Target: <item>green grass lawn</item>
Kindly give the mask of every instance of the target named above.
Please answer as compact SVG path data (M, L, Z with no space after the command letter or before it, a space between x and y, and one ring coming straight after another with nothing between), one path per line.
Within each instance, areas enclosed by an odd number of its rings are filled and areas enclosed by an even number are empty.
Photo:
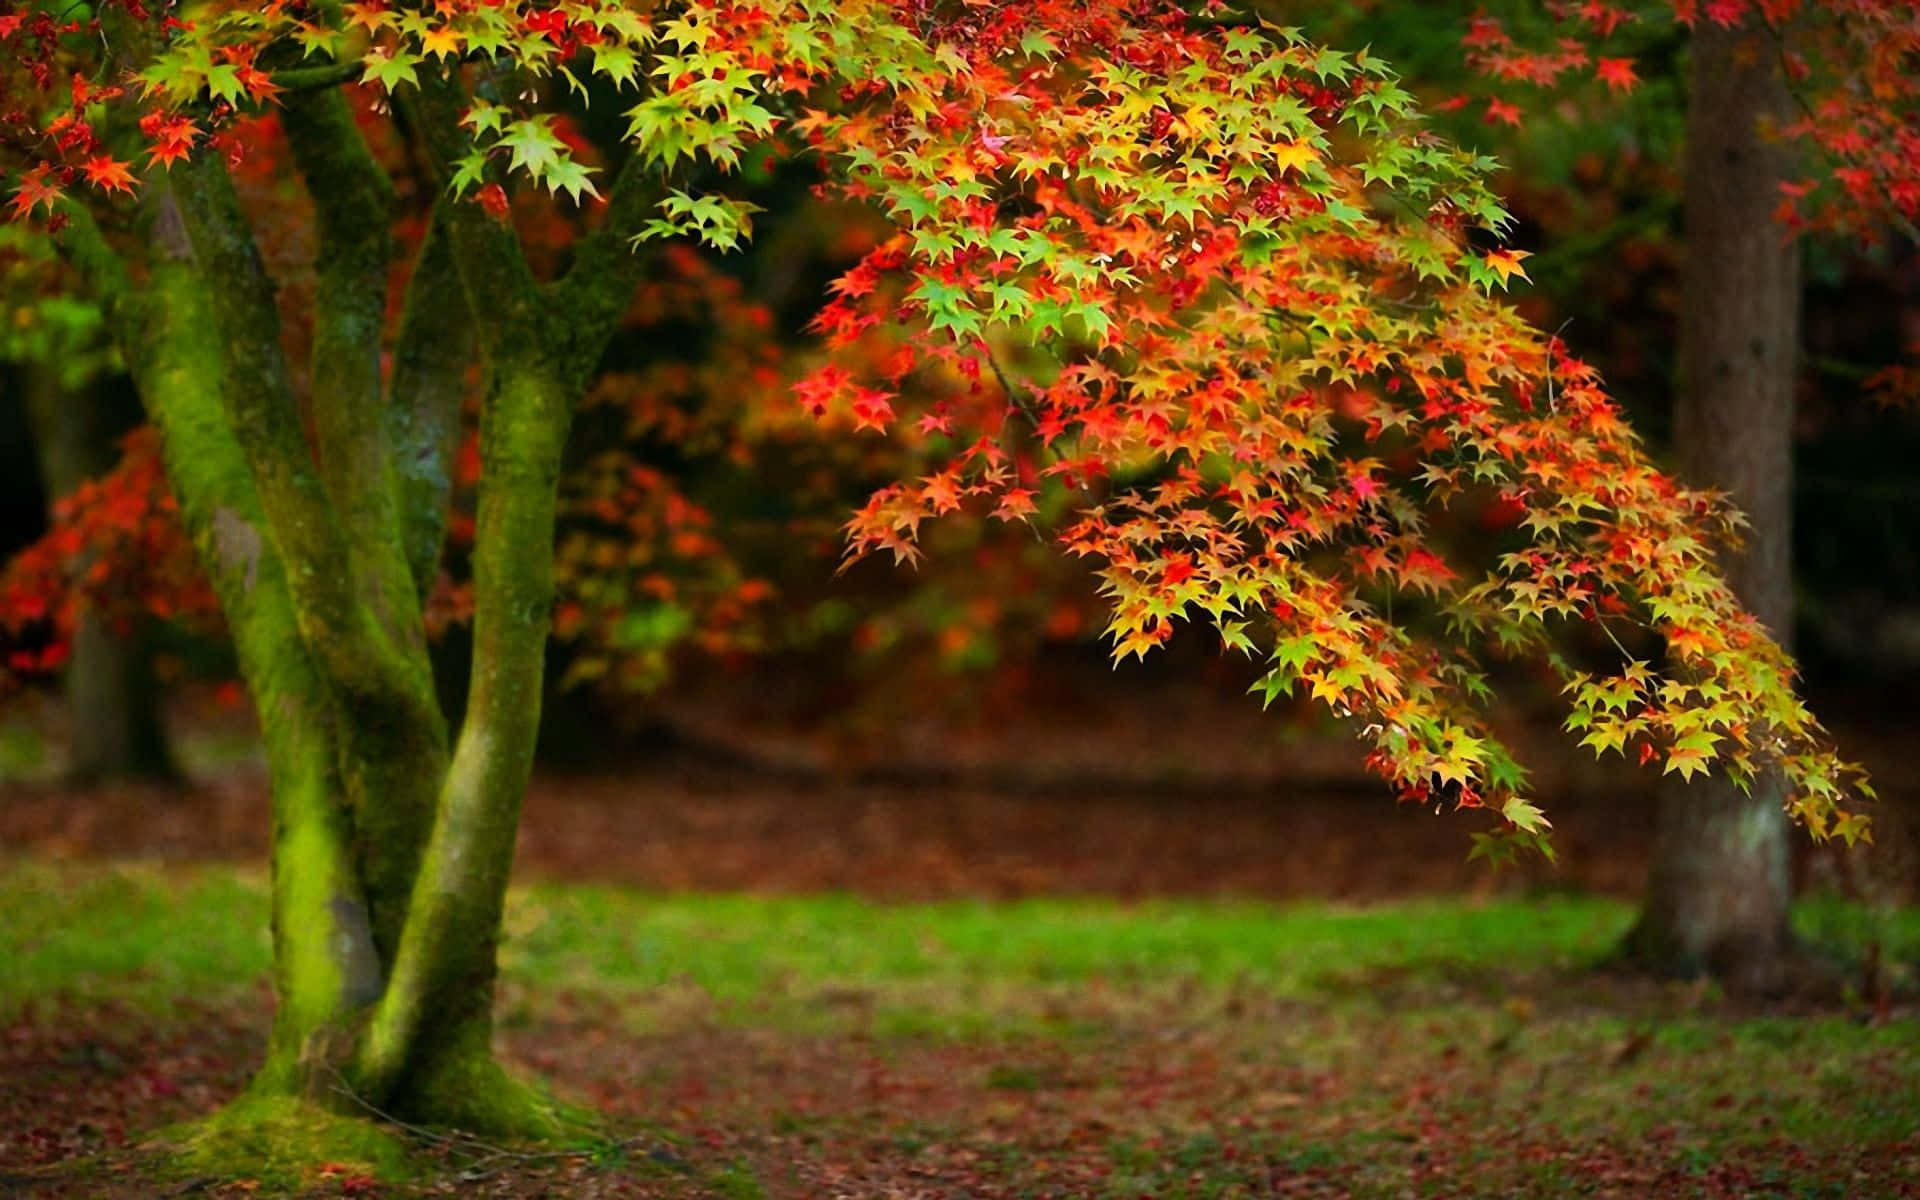
M1624 930L1631 911L1612 901L1562 896L1347 907L1226 902L1050 900L885 905L847 896L650 895L603 887L538 885L514 893L503 954L502 1029L512 1056L669 1147L644 1164L634 1195L790 1195L882 1193L919 1179L928 1195L1894 1195L1920 1175L1920 1031L1910 1007L1874 1022L1866 1004L1770 1009L1737 1004L1702 986L1625 983L1589 972ZM88 1035L126 1061L157 1031L190 1048L200 1027L220 1013L257 1038L269 949L263 876L227 868L174 870L0 863L0 1027L53 1030L110 1018L115 1029ZM1875 936L1895 963L1920 958L1920 913L1869 918L1841 904L1802 906L1801 930L1844 956ZM618 1157L578 1167L622 1180L634 1163Z

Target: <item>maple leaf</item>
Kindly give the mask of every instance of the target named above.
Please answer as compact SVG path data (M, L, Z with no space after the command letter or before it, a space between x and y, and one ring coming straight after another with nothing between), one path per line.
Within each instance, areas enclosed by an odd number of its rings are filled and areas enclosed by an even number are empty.
M107 155L98 155L89 158L82 163L83 174L91 185L105 191L132 193L136 182L127 163L116 160Z
M1319 161L1320 157L1319 153L1309 142L1298 141L1279 145L1273 147L1272 156L1278 174L1285 175L1289 170L1304 173L1306 169Z
M1516 274L1525 281L1529 278L1520 264L1522 260L1531 256L1531 251L1500 249L1487 252L1484 259L1488 267L1498 274L1504 286Z
M1709 19L1726 28L1733 28L1745 17L1747 0L1707 0L1705 11Z
M510 200L499 183L488 183L477 193L477 199L489 216L496 221L505 221L510 211Z
M1497 98L1488 98L1486 119L1489 123L1498 122L1517 128L1522 125L1522 115L1520 109L1515 105L1502 101Z
M342 7L349 27L357 25L371 32L377 32L383 27L393 23L393 15L380 0L371 0L371 2L349 2Z
M17 220L27 218L37 209L44 208L51 213L62 192L58 184L51 181L51 168L43 164L24 175L13 196L13 218Z
M961 500L960 482L957 470L950 470L927 477L922 488L922 494L935 515L953 512L959 508Z
M1598 58L1595 64L1595 76L1606 84L1610 90L1617 92L1630 91L1638 82L1634 61L1629 58Z
M419 45L423 53L431 57L443 59L451 57L457 58L461 52L463 37L459 32L445 25L432 27L422 32L419 38Z
M1580 16L1592 26L1600 37L1610 37L1620 24L1636 19L1634 14L1601 0L1585 0L1580 7Z
M198 130L194 122L185 116L166 116L155 114L156 119L142 119L141 129L153 142L148 148L149 162L162 167L167 167L190 156Z
M1017 488L1009 488L1002 494L1002 498L991 514L995 517L1005 521L1028 520L1038 511L1033 498L1035 494L1031 489Z
M894 413L890 402L894 395L881 389L857 388L851 401L851 407L855 417L855 430L870 429L876 432L885 433L889 422L893 419Z

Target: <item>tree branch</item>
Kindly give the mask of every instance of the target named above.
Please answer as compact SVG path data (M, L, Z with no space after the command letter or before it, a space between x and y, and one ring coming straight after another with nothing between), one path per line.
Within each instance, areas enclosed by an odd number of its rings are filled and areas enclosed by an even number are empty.
M355 627L352 582L340 568L349 559L344 534L313 465L281 346L275 293L225 168L207 156L196 156L170 172L188 250L203 277L221 282L211 293L212 325L218 332L225 362L224 386L233 429L246 455L274 541L287 564L304 633L314 653L323 658ZM353 653L343 645L331 655L341 659ZM358 669L343 663L350 677Z
M394 206L393 186L364 141L347 103L337 90L296 96L285 108L284 123L297 167L315 204L318 235L311 402L322 480L345 534L345 575L352 580L357 654L366 660L353 705L342 716L342 774L354 816L355 848L372 912L376 944L389 956L398 943L413 872L425 843L447 750L447 736L424 640L421 591L409 562L388 402L381 373Z
M541 294L511 226L490 219L477 203L453 201L442 212L460 277L464 284L481 350L490 358L499 353L501 341L509 330L533 328L542 321L543 309ZM418 130L437 183L444 189L452 177L455 164L472 150L471 140L459 123L467 100L456 79L423 68L416 87L401 98L410 125Z
M470 314L454 257L447 210L456 202L444 200L436 206L409 280L395 348L386 417L397 482L401 536L418 595L427 596L438 570L451 490L451 461L458 442L461 415L469 384L469 370L477 356Z
M365 67L364 61L355 59L311 67L290 68L273 72L270 80L283 96L294 96L319 91L331 90L359 78Z
M361 582L384 593L412 579L397 560L400 532L382 406L381 356L389 262L392 255L393 187L364 142L344 99L335 91L296 96L285 105L283 122L296 165L315 206L318 242L315 258L317 285L311 367L311 403L323 483L346 528L350 550L369 576ZM395 623L417 624L418 601L385 594L369 598L378 613Z
M638 284L646 260L631 243L669 190L662 176L634 153L622 166L610 191L602 225L577 246L573 266L551 288L556 308L565 313L569 325L585 344L604 343L612 334Z
M544 656L552 602L553 534L561 456L577 391L562 383L563 367L538 359L501 360L482 414L482 471L474 553L473 665L466 716L439 800L388 986L369 1021L356 1064L356 1083L373 1096L383 1096L407 1069L427 1019L486 1022L495 971L495 947L522 799L531 768L542 700Z

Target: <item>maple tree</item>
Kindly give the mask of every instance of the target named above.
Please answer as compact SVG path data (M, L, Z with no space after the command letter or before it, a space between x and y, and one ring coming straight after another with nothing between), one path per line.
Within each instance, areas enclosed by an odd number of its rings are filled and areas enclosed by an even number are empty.
M555 1112L498 1068L490 1050L494 943L540 708L567 430L659 244L687 237L724 250L749 237L757 210L728 177L757 154L821 159L831 195L879 212L894 229L836 282L814 325L828 354L792 391L797 410L910 445L928 464L878 491L848 522L849 555L919 559L922 527L961 512L1054 528L1065 553L1096 563L1119 656L1146 655L1191 619L1266 663L1262 696L1306 692L1355 725L1374 768L1411 801L1493 810L1507 826L1481 852L1548 843L1522 769L1485 725L1483 653L1537 653L1562 673L1580 741L1682 774L1781 772L1787 809L1817 836L1863 834L1848 793L1865 789L1791 691L1792 665L1715 570L1712 543L1736 518L1653 468L1590 367L1526 324L1496 295L1526 264L1494 237L1506 221L1482 159L1431 134L1386 63L1217 12L1150 0L1022 4L793 0L734 3L207 3L174 10L117 0L87 14L34 9L1 17L14 217L41 225L88 283L153 418L168 481L233 639L267 742L274 797L275 1027L255 1092L496 1133L551 1132ZM313 218L303 367L287 353L278 297L233 175L249 146L232 135L247 112L271 109ZM425 648L454 490L472 484L471 691L457 732L439 708ZM1552 640L1564 625L1643 627L1665 640L1667 667L1630 655L1578 662ZM1489 554L1431 537L1433 513L1493 500L1520 516L1510 542ZM421 168L426 228L394 281L403 173L383 160L386 137ZM615 527L646 508L655 483L622 467L586 503ZM585 233L549 247L514 222L523 202L575 216ZM482 395L475 453L460 454L461 409L477 357ZM584 118L611 105L623 116L609 139L588 138Z

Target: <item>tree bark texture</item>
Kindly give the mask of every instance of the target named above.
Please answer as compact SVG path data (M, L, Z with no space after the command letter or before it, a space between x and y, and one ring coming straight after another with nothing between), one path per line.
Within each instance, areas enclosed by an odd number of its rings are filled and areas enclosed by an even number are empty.
M1791 520L1792 435L1800 295L1799 250L1772 216L1788 165L1785 149L1768 136L1768 124L1787 115L1789 101L1770 36L1756 25L1729 30L1702 20L1692 36L1684 184L1685 256L1674 438L1679 472L1692 485L1725 491L1750 522L1742 545L1722 557L1736 593L1784 645L1792 635ZM1654 854L1642 913L1625 947L1631 960L1659 974L1712 974L1739 988L1767 990L1780 985L1791 947L1788 830L1779 781L1763 775L1748 795L1720 778L1686 784L1668 776L1660 792Z

